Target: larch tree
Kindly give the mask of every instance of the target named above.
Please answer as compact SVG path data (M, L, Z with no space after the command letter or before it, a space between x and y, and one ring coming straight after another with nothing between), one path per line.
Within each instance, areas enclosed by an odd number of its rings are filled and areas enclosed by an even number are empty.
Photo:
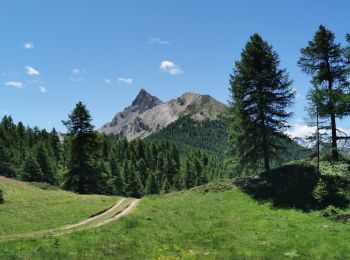
M266 175L270 174L271 168L271 160L277 158L283 147L280 140L288 137L283 132L289 127L288 120L293 113L286 111L293 103L295 94L291 87L291 82L285 69L280 69L280 60L278 55L268 43L261 38L258 34L254 34L245 46L241 54L240 60L235 62L235 67L230 79L230 92L231 96L228 120L229 126L229 141L235 157L239 163L244 169L257 168L263 164Z
M312 76L312 83L317 85L320 98L311 100L310 101L314 103L317 102L314 106L318 107L320 118L329 119L331 132L332 158L335 162L339 160L339 156L337 144L339 138L337 132L337 124L336 119L340 117L340 119L349 114L349 84L347 80L349 73L349 64L347 61L347 51L340 44L336 42L334 33L321 25L311 41L309 41L307 46L301 49L301 56L298 62L298 64L302 71Z

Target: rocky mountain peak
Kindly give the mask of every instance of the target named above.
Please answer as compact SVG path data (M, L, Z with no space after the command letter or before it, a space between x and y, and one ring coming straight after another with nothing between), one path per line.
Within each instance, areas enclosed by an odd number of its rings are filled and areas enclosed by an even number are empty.
M111 134L124 136L129 140L137 138L143 138L167 126L181 117L188 116L197 121L202 121L207 119L212 120L217 119L219 115L223 113L226 109L225 105L207 95L202 95L195 93L188 92L175 99L172 99L164 103L156 97L151 95L146 90L142 89L141 90L132 103L132 105L124 109L123 111L116 114L112 121L104 125L99 131L107 134Z
M162 101L157 98L158 97L153 96L146 91L145 89L141 89L139 93L136 97L132 104L133 107L137 107L140 112L142 112L149 109L162 103Z

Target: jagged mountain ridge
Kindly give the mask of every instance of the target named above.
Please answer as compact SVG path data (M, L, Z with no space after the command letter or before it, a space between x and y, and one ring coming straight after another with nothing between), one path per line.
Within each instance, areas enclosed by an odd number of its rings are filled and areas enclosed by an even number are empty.
M164 102L148 93L148 92L142 88L140 92L132 103L132 105L126 108L121 112L117 113L111 122L107 123L100 128L99 131L108 135L119 135L124 136L129 140L137 138L143 138L162 129L184 116L189 116L193 119L199 121L206 120L204 119L214 120L226 110L226 106L208 95L204 95L188 92L177 98Z

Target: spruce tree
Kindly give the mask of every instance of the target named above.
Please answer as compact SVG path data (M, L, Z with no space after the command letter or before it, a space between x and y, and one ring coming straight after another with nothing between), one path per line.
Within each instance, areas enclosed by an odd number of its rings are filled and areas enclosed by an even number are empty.
M145 193L148 194L159 194L159 190L158 186L157 181L154 174L150 173L148 176L146 183L145 189Z
M309 99L319 108L319 116L324 119L326 118L330 120L332 151L332 158L335 162L339 159L339 155L337 145L339 138L337 134L337 127L336 118L342 118L349 114L349 84L347 80L350 70L350 63L347 63L346 48L343 48L339 43L335 42L335 34L321 25L311 41L310 40L306 47L301 49L301 56L298 63L302 71L312 76L312 82L317 85L319 89L318 92L321 92L321 98L317 99Z
M189 159L186 159L184 173L184 184L185 188L189 189L190 188L194 187L195 183L195 174L190 161Z
M60 161L61 157L61 145L60 141L59 136L55 128L53 128L50 135L51 146L53 151L53 153L56 163L58 163Z
M12 178L16 177L16 172L14 169L13 163L12 160L12 156L10 150L3 145L0 140L0 175L10 178Z
M86 107L82 102L78 102L71 114L68 115L68 120L62 122L67 128L71 140L69 149L70 149L68 161L68 172L65 178L65 188L82 193L90 193L95 190L96 183L95 185L96 176L91 175L99 175L98 171L95 170L99 168L98 160L101 155L99 157L99 144L97 140L97 133L93 130L94 126L91 124L92 119L89 112Z
M44 178L43 174L39 165L36 159L30 154L26 159L24 163L23 172L21 176L21 180L25 181L34 182L42 182Z
M126 187L124 179L120 170L118 167L118 166L117 162L115 158L111 158L110 161L111 173L114 178L114 182L115 192L117 195L125 195L125 189Z
M171 188L168 180L167 177L165 177L162 185L162 193L169 193L171 190Z
M148 173L147 166L145 160L141 157L142 158L138 160L137 164L137 168L138 174L140 177L141 182L144 184L146 183Z
M241 59L235 63L235 67L230 80L230 89L231 96L230 111L228 119L229 127L229 140L235 156L244 168L259 167L262 163L266 174L270 174L270 169L271 159L276 158L281 151L282 147L277 143L277 139L288 138L284 133L288 126L287 120L291 117L291 113L285 110L292 104L294 96L291 86L291 82L285 69L279 69L280 61L278 55L267 42L262 39L258 34L254 34L249 40L241 54Z
M144 194L144 190L143 186L139 177L136 173L136 171L133 165L132 164L129 166L130 172L130 183L128 189L129 187L128 193L129 191L129 196L133 197L138 198L142 197Z
M43 174L43 181L48 183L51 184L55 184L56 182L55 174L55 170L52 159L49 156L47 149L44 144L40 141L36 150L36 159L40 167Z

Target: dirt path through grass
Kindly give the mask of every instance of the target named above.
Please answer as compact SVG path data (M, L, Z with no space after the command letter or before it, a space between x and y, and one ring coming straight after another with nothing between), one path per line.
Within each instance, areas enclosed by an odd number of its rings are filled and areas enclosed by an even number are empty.
M96 215L77 223L57 228L44 230L28 233L12 235L4 236L0 236L0 241L7 241L14 240L35 238L47 236L57 236L77 231L82 230L100 227L113 221L117 220L131 212L135 208L139 202L139 199L123 198L118 201L118 202L108 209L101 212Z

